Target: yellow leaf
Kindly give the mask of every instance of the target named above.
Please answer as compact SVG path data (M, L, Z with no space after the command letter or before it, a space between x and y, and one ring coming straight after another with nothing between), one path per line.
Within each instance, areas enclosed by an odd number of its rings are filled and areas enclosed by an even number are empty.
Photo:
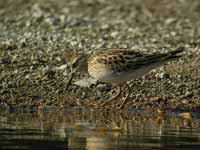
M184 113L180 113L179 116L180 117L186 119L191 119L191 113L189 112L182 112Z

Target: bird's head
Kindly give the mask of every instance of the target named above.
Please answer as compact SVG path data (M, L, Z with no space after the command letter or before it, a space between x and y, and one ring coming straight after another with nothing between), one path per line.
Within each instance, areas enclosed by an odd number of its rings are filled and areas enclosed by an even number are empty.
M72 59L71 63L70 61L70 66L71 72L67 85L67 89L69 85L70 85L75 74L79 72L80 73L87 73L88 69L88 64L87 59L88 61L89 54L82 53L77 55L73 58Z
M88 61L88 54L82 54L84 53L80 54L73 59L70 65L71 69L71 72L73 73L80 72L84 72L82 73L87 72L88 66L87 59Z

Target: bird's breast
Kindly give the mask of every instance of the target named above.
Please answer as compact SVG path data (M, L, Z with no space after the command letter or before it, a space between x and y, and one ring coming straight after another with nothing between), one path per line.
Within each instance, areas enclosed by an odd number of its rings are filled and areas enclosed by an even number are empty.
M89 64L88 65L88 71L89 75L93 77L94 78L95 78L100 81L105 82L109 82L109 84L113 73L112 70L109 69L106 65L95 63L95 65Z
M152 69L155 67L153 66L146 66L148 67L133 70L127 71L118 72L113 70L109 67L105 65L101 64L97 64L93 66L92 65L88 65L88 71L89 75L98 80L102 82L109 83L121 83L132 80L132 79L141 77L147 73Z
M97 64L94 66L88 65L88 71L89 75L98 80L102 82L109 83L121 83L126 81L131 80L132 76L127 72L117 72L113 70L109 67L105 65L101 64Z

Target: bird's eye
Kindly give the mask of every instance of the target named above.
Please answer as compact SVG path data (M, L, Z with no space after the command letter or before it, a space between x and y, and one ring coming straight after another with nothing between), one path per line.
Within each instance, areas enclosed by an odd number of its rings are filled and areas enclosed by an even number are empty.
M72 69L76 68L76 63L72 63L71 66Z
M71 65L72 68L75 68L79 66L83 61L82 57L80 56L75 59L73 61Z
M73 69L77 67L78 61L78 59L74 59L71 64L71 68Z

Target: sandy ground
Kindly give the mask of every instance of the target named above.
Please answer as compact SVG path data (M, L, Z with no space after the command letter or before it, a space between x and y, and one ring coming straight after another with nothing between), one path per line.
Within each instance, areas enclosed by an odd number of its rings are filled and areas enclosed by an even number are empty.
M0 0L0 105L7 107L20 107L57 106L68 108L83 107L93 107L93 104L99 103L107 100L110 96L115 94L111 86L102 84L88 88L83 88L72 84L67 90L66 86L69 76L69 63L71 60L71 55L81 52L95 51L104 48L125 48L149 53L170 51L180 46L186 47L182 58L169 64L155 70L142 78L128 82L132 90L128 103L125 105L125 109L157 107L165 108L191 110L196 110L200 108L200 12L200 0L195 0L191 1L185 0L167 0L163 1L157 0L127 0L123 1L119 0L61 0L57 1L49 0L12 0L6 1ZM120 103L125 95L126 91L125 89L122 98L110 104L107 108L113 108ZM85 75L77 75L73 82L78 80Z

